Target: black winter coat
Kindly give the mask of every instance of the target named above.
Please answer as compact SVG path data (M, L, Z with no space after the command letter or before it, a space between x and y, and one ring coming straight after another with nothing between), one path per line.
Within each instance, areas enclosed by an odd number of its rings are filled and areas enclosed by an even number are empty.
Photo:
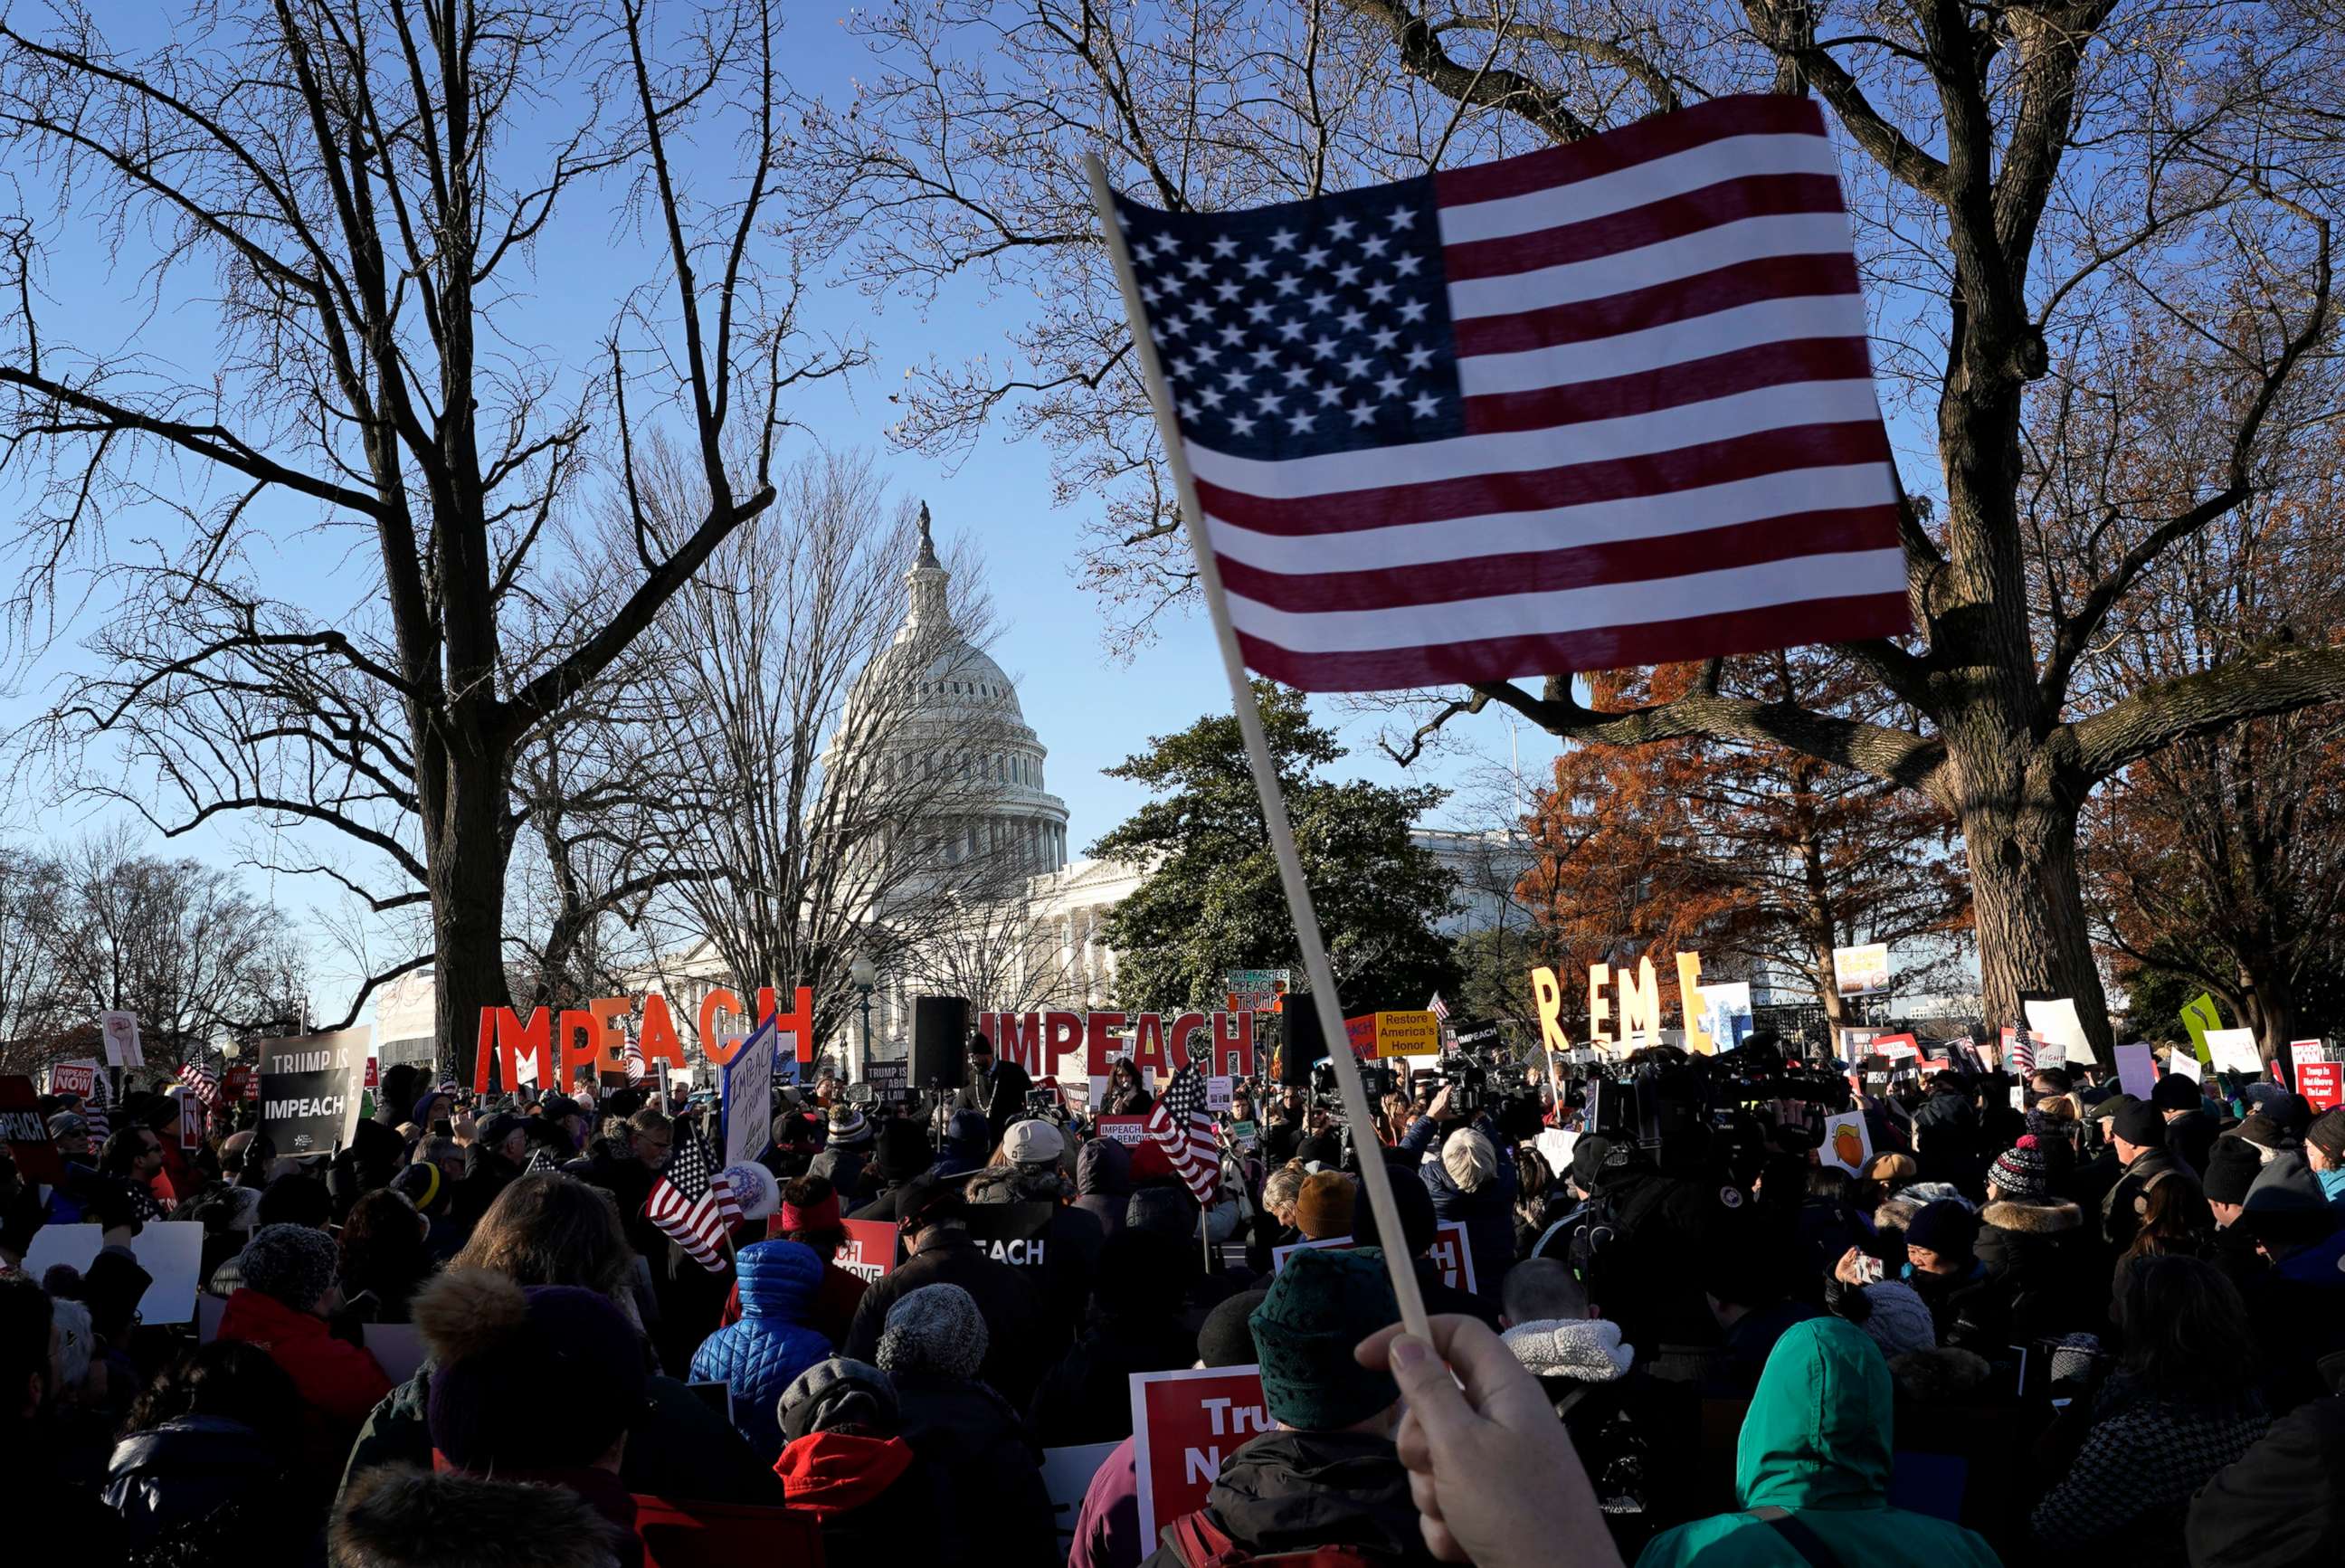
M1331 1545L1355 1545L1380 1554L1376 1561L1428 1565L1435 1562L1425 1543L1406 1471L1391 1441L1360 1434L1273 1431L1226 1456L1203 1507L1210 1522L1247 1553L1258 1556ZM1144 1562L1144 1568L1182 1568L1182 1555L1171 1545L1160 1545Z
M188 1415L124 1438L114 1449L103 1493L106 1502L122 1517L128 1540L139 1545L175 1535L238 1501L280 1494L288 1478L284 1458L246 1425L217 1417Z
M2101 1287L2098 1241L2086 1227L2084 1212L2075 1204L2060 1201L2025 1203L2005 1200L1988 1204L1982 1212L1983 1224L1974 1247L2007 1313L2014 1344L2071 1332L2102 1333L2107 1299Z
M2191 1500L2186 1538L2193 1568L2309 1568L2345 1562L2345 1396L2332 1395L2306 1404L2277 1422L2245 1455L2218 1472Z
M935 1481L940 1499L939 1518L948 1522L938 1563L1050 1563L1057 1559L1056 1521L1040 1471L1041 1456L1012 1407L989 1386L929 1372L895 1371L890 1374L899 1404L900 1433Z
M948 1230L924 1239L919 1251L867 1290L857 1310L843 1353L850 1359L874 1362L888 1310L907 1294L929 1284L950 1283L969 1290L989 1330L989 1346L980 1373L984 1380L1020 1410L1030 1401L1055 1357L1045 1332L1041 1298L1021 1271L988 1256L966 1231Z
M1180 1318L1168 1313L1152 1317L1104 1319L1095 1324L1047 1376L1030 1408L1029 1425L1037 1441L1048 1448L1120 1441L1132 1435L1130 1376L1134 1373L1172 1370L1193 1366L1197 1355L1197 1335Z

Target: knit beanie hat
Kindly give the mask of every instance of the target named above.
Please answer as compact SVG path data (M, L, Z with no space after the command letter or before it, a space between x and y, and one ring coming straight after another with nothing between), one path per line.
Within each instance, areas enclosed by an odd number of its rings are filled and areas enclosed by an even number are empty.
M813 1432L858 1428L867 1435L894 1435L898 1420L898 1407L893 1384L886 1372L867 1363L846 1358L834 1358L815 1364L791 1382L777 1400L777 1416L786 1440L794 1441Z
M2345 1162L2345 1106L2326 1111L2311 1123L2305 1137L2307 1145L2320 1151L2332 1166Z
M1441 1160L1444 1170L1461 1190L1467 1193L1477 1192L1497 1176L1497 1155L1487 1136L1470 1127L1451 1132L1442 1145Z
M2118 1112L2113 1122L2112 1131L2114 1137L2141 1147L2163 1149L2167 1141L2166 1124L2162 1114L2153 1105L2137 1100Z
M2241 1136L2227 1135L2217 1139L2210 1150L2202 1180L2203 1194L2210 1202L2236 1205L2244 1205L2248 1194L2263 1166L2262 1151Z
M871 1135L869 1124L860 1111L851 1104L840 1103L829 1108L827 1143L834 1146L855 1144L868 1140Z
M1351 1177L1339 1172L1319 1172L1306 1179L1296 1200L1295 1225L1304 1237L1315 1240L1341 1237L1351 1234L1356 1190Z
M1936 1329L1927 1305L1912 1287L1899 1280L1886 1280L1863 1288L1871 1312L1861 1327L1879 1346L1885 1357L1925 1351L1936 1346Z
M2149 1100L2149 1105L2161 1111L2187 1111L2198 1108L2203 1103L2198 1084L2185 1075L2178 1074L2170 1074L2157 1082Z
M2017 1146L2000 1155L1990 1166L1987 1179L2007 1196L2028 1201L2040 1200L2047 1192L2048 1172L2045 1156L2035 1146Z
M880 1369L892 1372L929 1372L962 1380L975 1380L990 1342L987 1325L969 1292L956 1285L939 1284L918 1288L899 1299L888 1309L875 1358Z
M1570 1180L1583 1192L1593 1193L1601 1171L1607 1166L1612 1141L1599 1135L1583 1134L1577 1141L1572 1150L1569 1166Z
M600 1292L577 1287L522 1287L508 1277L485 1269L453 1269L426 1285L415 1297L411 1316L435 1363L429 1385L427 1420L432 1446L454 1468L475 1472L593 1465L603 1458L641 1412L647 1389L643 1337L616 1305Z
M1978 1218L1967 1206L1955 1199L1941 1199L1926 1206L1916 1213L1907 1227L1906 1239L1909 1247L1919 1247L1938 1254L1957 1257L1970 1254L1978 1231Z
M1399 1217L1403 1246L1410 1257L1424 1257L1438 1234L1439 1222L1428 1188L1407 1166L1396 1163L1390 1166L1390 1187ZM1354 1205L1352 1237L1361 1246L1386 1246L1373 1206L1361 1200Z
M1362 1248L1348 1251L1304 1250L1289 1258L1250 1319L1268 1413L1278 1422L1305 1431L1328 1431L1353 1425L1397 1401L1398 1387L1386 1369L1361 1368L1352 1354L1359 1340L1398 1319L1399 1311L1380 1249Z
M1152 1186L1134 1190L1126 1201L1125 1227L1184 1239L1193 1238L1197 1230L1197 1205L1183 1187Z
M334 1285L340 1267L339 1249L333 1238L325 1231L294 1224L279 1223L262 1227L253 1236L240 1257L242 1284L299 1311L311 1310Z

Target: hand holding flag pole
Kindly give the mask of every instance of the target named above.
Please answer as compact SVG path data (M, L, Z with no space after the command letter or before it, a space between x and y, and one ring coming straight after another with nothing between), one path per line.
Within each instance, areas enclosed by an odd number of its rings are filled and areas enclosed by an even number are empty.
M1272 845L1325 1041L1336 1044L1329 1051L1347 1117L1354 1126L1365 1131L1375 1125L1355 1060L1350 1051L1329 961L1235 631L1233 626L1214 556L1206 541L1201 512L1163 373L1152 339L1105 169L1096 155L1086 155L1085 162L1096 208L1123 297L1132 340L1180 494L1186 530L1193 552ZM1407 1334L1429 1342L1430 1335L1421 1292L1406 1248L1387 1246L1383 1250ZM1382 1237L1404 1235L1386 1164L1380 1156L1362 1160L1361 1176Z

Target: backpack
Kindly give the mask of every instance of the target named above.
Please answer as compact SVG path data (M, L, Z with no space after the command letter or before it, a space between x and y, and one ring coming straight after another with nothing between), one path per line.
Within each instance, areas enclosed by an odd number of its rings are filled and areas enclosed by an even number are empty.
M1223 1532L1202 1510L1179 1518L1164 1527L1163 1537L1185 1568L1245 1568L1249 1565L1281 1568L1372 1568L1378 1563L1395 1561L1382 1553L1354 1545L1329 1545L1262 1555L1252 1554Z

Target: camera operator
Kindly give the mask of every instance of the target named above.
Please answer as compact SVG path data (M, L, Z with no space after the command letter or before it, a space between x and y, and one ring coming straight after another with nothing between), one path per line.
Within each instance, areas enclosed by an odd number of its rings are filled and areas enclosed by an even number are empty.
M1629 1139L1584 1134L1574 1145L1569 1186L1585 1199L1579 1209L1542 1238L1537 1255L1557 1257L1570 1264L1646 1359L1663 1345L1715 1344L1719 1330L1704 1298L1700 1263L1721 1224L1747 1199L1720 1172L1715 1182L1686 1180L1663 1175L1653 1154Z
M1269 1120L1262 1138L1262 1153L1266 1165L1274 1169L1297 1157L1304 1134L1308 1100L1302 1087L1288 1084L1267 1107Z
M955 1108L977 1111L987 1120L990 1147L998 1146L1010 1124L1025 1114L1028 1095L1032 1087L1030 1077L1018 1063L996 1060L993 1043L981 1032L971 1032L966 1049L966 1084L954 1096Z
M1478 1102L1479 1084L1467 1074L1478 1070L1462 1069L1435 1095L1425 1115L1409 1127L1397 1146L1415 1161L1438 1220L1465 1225L1478 1291L1495 1298L1515 1257L1513 1213L1517 1179L1512 1158L1500 1156L1500 1134Z

